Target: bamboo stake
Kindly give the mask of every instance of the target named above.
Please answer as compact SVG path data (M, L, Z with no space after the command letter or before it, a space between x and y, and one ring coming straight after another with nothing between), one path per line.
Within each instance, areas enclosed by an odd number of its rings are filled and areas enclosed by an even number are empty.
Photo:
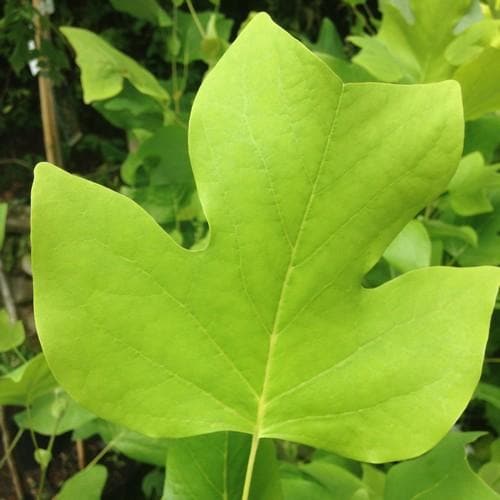
M38 81L40 104L44 141L46 159L50 162L61 167L63 166L61 147L57 123L53 84L50 78L44 71L40 71L38 75ZM50 34L42 27L41 14L35 16L33 22L35 30L35 40L36 46L39 50L43 40L48 39ZM42 8L43 0L32 0L33 7L39 12L43 12Z

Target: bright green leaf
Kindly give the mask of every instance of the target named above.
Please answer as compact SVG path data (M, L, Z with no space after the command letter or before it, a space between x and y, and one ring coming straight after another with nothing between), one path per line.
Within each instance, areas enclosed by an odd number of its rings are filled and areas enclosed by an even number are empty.
M484 20L475 23L462 33L450 43L445 52L445 56L449 62L455 66L459 66L465 63L470 62L481 54L484 49L490 45L494 38L500 31L500 21L490 20Z
M31 403L38 397L47 393L55 387L56 383L48 367L43 354L39 354L27 362L6 375L0 377L0 405L20 405L25 406Z
M128 56L119 51L113 47L101 37L85 29L70 27L64 27L60 29L67 38L77 53L77 62L81 70L81 78L85 104L110 98L119 94L124 89L124 81L128 80L138 91L157 100L164 109L169 103L169 95L152 74Z
M381 42L375 38L362 37L356 36L352 36L347 39L363 50L356 56L352 59L356 64L375 76L379 80L389 82L397 82L403 80L405 76L401 68L398 60L392 55L387 47Z
M419 220L412 220L402 230L384 252L384 257L394 268L403 273L415 269L429 266L431 258L431 241L428 233L424 225Z
M489 112L500 109L500 49L498 45L499 21L487 20L483 22L478 0L411 0L405 1L381 0L381 8L383 16L380 29L375 37L350 37L349 40L362 49L352 60L382 81L414 83L439 81L453 78L461 83L466 120L473 120Z
M386 461L418 455L437 443L464 409L480 375L489 322L500 280L496 268L426 268L413 271L374 289L365 289L360 283L403 227L424 207L444 191L461 156L463 126L459 88L455 82L412 86L371 83L344 84L299 42L261 14L254 18L204 81L193 105L189 128L190 154L201 201L212 231L206 250L193 252L180 248L142 209L123 196L44 163L37 167L32 204L32 235L36 320L42 344L54 372L71 396L102 417L154 436L185 436L228 430L298 441L366 461Z
M100 500L107 478L107 470L105 466L101 465L93 465L95 466L88 467L77 473L66 481L57 496L57 500Z
M371 73L382 80L391 81L423 82L443 80L449 78L454 68L445 58L445 49L455 38L454 30L457 24L470 8L471 0L409 0L403 9L388 0L382 0L381 7L383 17L380 29L375 38L367 38L370 42L354 39L353 41L364 49L353 60L364 67ZM382 69L389 64L391 65L393 78L387 80L387 71ZM378 57L374 59L372 52L376 42L379 47L377 51ZM398 70L402 76L396 78Z
M22 344L25 339L25 333L22 321L16 321L15 323L11 323L9 315L5 309L0 309L0 352L8 351Z
M156 0L142 0L139 2L136 0L110 0L114 8L118 10L129 14L137 18L142 19L162 27L170 26L172 24L172 20L165 10L162 8Z
M244 434L223 432L172 441L169 448L166 468L167 472L163 499L168 500L186 500L190 499L219 500L240 500L243 487L251 441L250 436ZM282 497L273 442L265 439L259 444L249 499L259 500L278 500Z
M447 436L430 452L416 459L396 465L389 470L387 477L385 493L385 500L437 500L452 499L469 500L492 500L500 498L500 496L485 484L471 469L467 461L464 446L478 438L483 433L464 433L452 432Z
M500 86L498 83L500 80L500 47L489 47L482 52L479 56L470 62L459 67L457 71L453 74L453 78L459 82L462 88L465 118L468 120L473 120L478 118L487 113L500 110Z

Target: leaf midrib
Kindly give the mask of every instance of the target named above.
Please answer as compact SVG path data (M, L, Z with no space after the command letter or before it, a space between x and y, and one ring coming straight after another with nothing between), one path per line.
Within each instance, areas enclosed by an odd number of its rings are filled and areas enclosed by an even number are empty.
M272 361L278 338L280 332L278 327L282 310L282 306L289 280L293 271L295 258L308 215L312 206L316 190L326 159L327 154L332 140L344 93L345 86L343 83L341 87L329 132L325 145L319 167L311 189L307 204L304 211L297 235L291 249L290 257L277 304L272 328L269 338L269 345L264 374L262 389L257 405L256 424L254 432L254 436L259 439L265 416L266 404L266 398L269 384Z

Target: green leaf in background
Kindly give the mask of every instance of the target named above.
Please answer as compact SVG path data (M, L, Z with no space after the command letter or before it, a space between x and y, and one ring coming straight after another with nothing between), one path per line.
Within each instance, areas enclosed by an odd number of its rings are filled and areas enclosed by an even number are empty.
M56 500L100 500L107 478L107 470L105 466L101 465L93 465L95 466L88 467L77 473L66 481L65 482L61 490L56 496Z
M107 119L114 126L128 130L133 129L143 129L153 131L162 126L164 119L164 111L157 101L153 98L140 92L125 79L122 91L112 98L93 102L93 107Z
M384 253L384 258L396 269L402 273L415 269L429 266L431 258L431 241L428 233L423 223L417 220L413 220L408 223L387 248Z
M280 469L285 500L301 500L305 499L320 500L382 500L384 490L385 474L380 470L363 463L359 475L338 463L332 462L325 457L317 460L313 459L312 463L295 465L282 463Z
M411 83L440 81L452 78L458 81L462 88L465 118L470 121L487 113L500 109L500 49L497 44L500 39L500 21L484 20L477 0L409 0L405 1L381 0L382 22L377 35L372 37L350 36L349 40L362 49L352 60L382 81Z
M496 438L490 445L491 455L491 460L481 466L481 467L478 471L478 475L494 490L498 493L500 493L500 439Z
M3 246L5 235L6 224L8 209L8 204L4 203L0 203L0 250Z
M165 480L165 473L164 469L155 468L149 472L144 476L142 480L141 489L147 499L156 499L161 497L163 492Z
M500 154L497 158L494 153L499 150L500 142L500 115L488 115L476 120L467 122L465 132L464 155L477 151L481 153L488 164L500 160Z
M139 2L136 0L110 0L114 8L118 10L129 14L137 18L145 20L153 24L163 27L172 26L172 20L165 10L162 8L156 0L142 0Z
M488 402L500 410L500 388L492 384L481 382L476 389L474 396L476 398Z
M409 272L376 289L365 289L361 282L393 239L420 210L444 191L457 166L462 148L463 123L459 89L455 81L429 85L343 84L319 59L262 13L253 19L203 82L192 109L189 134L190 155L201 201L212 230L207 249L191 252L179 247L142 209L125 197L44 163L37 167L32 202L32 238L36 320L41 342L54 374L72 397L101 417L153 436L185 436L229 430L253 434L255 445L260 438L279 438L317 446L363 461L380 462L416 456L433 446L449 429L468 402L480 375L490 317L500 280L499 270L490 267L466 269L431 267Z
M83 424L80 428L75 430L73 437L76 439L86 439L93 435L98 434L104 442L108 443L112 442L114 449L134 460L163 467L165 464L168 443L165 439L149 437L114 424L100 419L94 419Z
M479 56L470 62L462 66L453 74L453 78L459 82L462 88L465 116L467 120L473 120L478 118L487 113L500 110L500 86L497 84L500 79L500 47L489 47L482 52Z
M6 375L0 377L0 405L20 405L25 406L33 402L36 398L49 392L57 385L48 367L43 354L39 354L27 362Z
M85 103L108 99L119 94L124 88L125 79L140 92L155 99L165 109L169 102L169 95L152 74L134 60L113 47L101 37L85 29L70 27L64 27L60 29L67 38L76 52L77 56L76 60L81 70L81 79Z
M424 224L429 234L432 239L438 239L446 241L449 240L457 240L462 244L464 243L472 247L478 246L478 238L475 230L470 226L465 225L461 226L456 225L444 222L440 220L425 220Z
M152 215L158 223L165 224L176 221L178 212L190 202L195 189L195 185L188 155L187 132L183 127L176 125L170 125L159 129L148 139L143 142L135 153L130 154L121 169L122 179L131 186L125 187L122 191L136 201Z
M382 12L382 23L376 37L366 38L352 37L348 39L363 49L359 54L354 57L354 61L364 67L372 74L384 81L427 82L447 79L455 68L445 58L446 48L455 38L454 30L460 20L466 14L474 0L442 0L438 2L434 0L409 0L405 2L395 2L388 0L381 0L380 5ZM389 73L387 68L389 64L394 68Z
M458 214L464 216L468 216L475 215L487 212L492 212L494 208L490 200L490 192L496 189L500 188L500 165L485 165L484 160L480 153L472 153L463 157L454 176L450 182L448 189L452 209Z
M57 389L34 400L30 406L30 411L25 410L16 414L14 418L18 426L27 429L31 429L40 434L49 435L59 435L77 428L95 418L93 414L83 408L74 401L65 393Z
M344 45L335 25L329 18L323 18L319 31L318 37L315 43L308 42L304 36L304 41L309 48L319 56L322 54L332 56L339 59L347 61L347 58L344 49Z
M478 432L461 433L457 432L451 432L431 451L419 458L393 466L388 472L385 493L385 500L409 500L417 498L423 500L442 500L446 499L463 500L492 500L500 498L498 494L493 490L477 475L472 471L468 463L464 447L475 440L484 433Z
M9 315L5 309L0 309L0 352L4 352L14 348L22 344L25 339L25 333L22 321L11 322Z
M183 63L189 63L195 61L201 61L205 60L205 56L203 46L203 39L197 27L193 21L191 14L187 12L179 11L177 14L177 34L181 44L178 56L177 61ZM210 11L202 11L197 14L199 20L203 28L207 29L212 18L213 27L217 34L218 41L226 48L234 21L219 13L216 14Z
M168 500L186 500L190 499L217 500L241 500L246 468L251 444L251 437L240 433L223 432L172 441L169 448L166 468L167 472L163 499ZM271 440L263 440L259 445L249 499L259 500L278 500L282 497L274 446Z
M493 212L477 216L469 219L468 223L472 224L476 230L478 237L478 242L477 246L469 247L465 248L458 259L459 263L463 266L474 265L500 265L500 189L491 196L490 200L494 208Z

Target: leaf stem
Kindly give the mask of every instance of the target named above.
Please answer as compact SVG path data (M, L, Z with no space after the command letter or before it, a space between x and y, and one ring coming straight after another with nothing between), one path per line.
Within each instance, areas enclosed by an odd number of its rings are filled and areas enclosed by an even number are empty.
M112 449L112 448L117 441L122 437L123 433L123 432L118 433L113 439L109 441L103 449L89 462L85 468L86 469L87 469L97 464L102 457Z
M15 436L11 442L8 448L5 452L4 456L0 459L0 469L2 469L5 464L8 460L11 454L24 432L24 428L19 428Z
M186 5L187 5L194 22L202 38L206 37L205 36L205 32L198 16L195 10L191 1L192 0L186 0Z
M256 457L259 441L259 437L258 433L253 433L249 457L246 472L243 490L241 500L249 500L250 489Z
M2 438L2 444L5 451L5 455L2 460L1 467L6 461L8 466L13 487L14 488L15 496L18 500L22 500L24 498L21 480L20 479L15 462L11 453L22 434L21 428L17 433L14 439L10 444L9 439L9 433L4 408L0 406L0 427Z

